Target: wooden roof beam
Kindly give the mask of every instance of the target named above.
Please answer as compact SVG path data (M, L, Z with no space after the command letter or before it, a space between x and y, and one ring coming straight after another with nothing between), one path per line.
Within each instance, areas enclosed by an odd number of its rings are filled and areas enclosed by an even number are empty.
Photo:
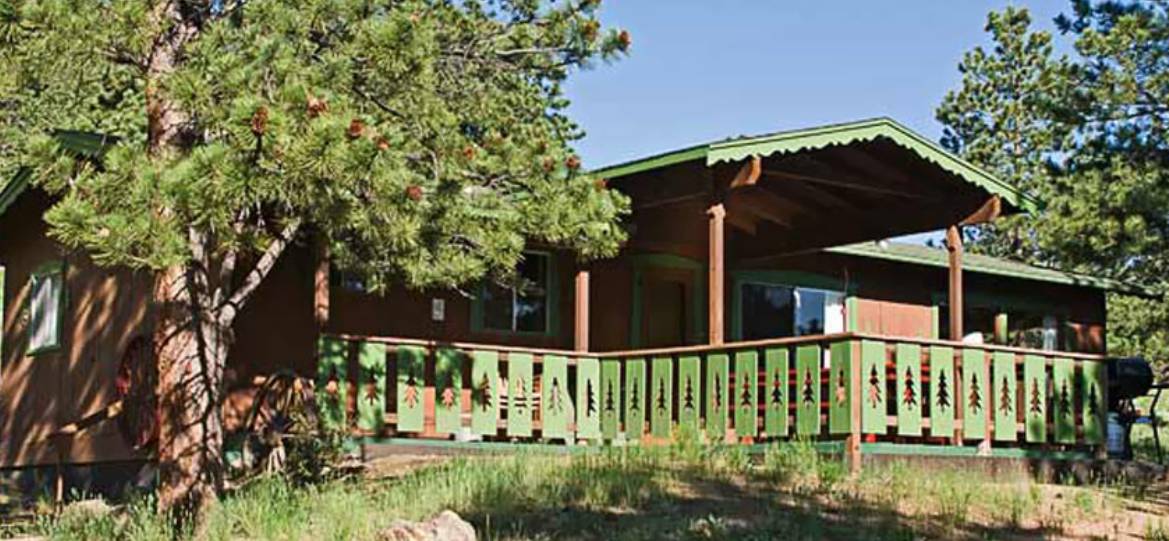
M754 186L757 182L762 171L761 156L754 155L742 166L730 183L730 188L732 189L750 186Z
M786 180L810 183L836 187L844 189L907 199L921 200L926 198L917 194L878 187L854 180L832 179L792 172L767 169L762 173L768 177Z
M769 221L790 229L792 223L790 215L784 213L782 209L793 210L795 206L789 202L772 193L757 187L751 190L738 190L729 194L727 200L728 211L732 214L741 214L745 213L753 215L760 219Z
M995 220L1002 215L1002 205L1001 196L994 195L989 198L975 211L960 221L958 225L962 226L988 222Z

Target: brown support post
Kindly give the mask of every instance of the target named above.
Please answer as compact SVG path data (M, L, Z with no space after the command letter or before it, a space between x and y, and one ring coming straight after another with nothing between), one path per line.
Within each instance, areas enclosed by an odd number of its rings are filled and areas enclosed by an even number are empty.
M846 442L849 465L852 474L859 474L862 469L862 454L861 450L862 432L862 390L861 345L860 341L852 341L849 348L850 358L850 386L851 390L850 411L850 434Z
M585 269L579 269L576 275L575 282L574 334L574 350L580 352L585 352L589 351L590 285L590 272Z
M726 212L723 203L717 203L708 208L709 224L708 291L708 327L709 345L721 345L724 341L724 295L723 291L724 275L725 237L724 232Z
M330 266L328 245L319 234L315 242L315 250L316 266L314 274L314 317L318 330L323 330L329 318L330 288L329 284Z
M961 341L964 335L963 328L963 299L962 266L963 243L959 226L949 226L946 235L946 242L949 255L949 311L950 319L949 324L950 340Z

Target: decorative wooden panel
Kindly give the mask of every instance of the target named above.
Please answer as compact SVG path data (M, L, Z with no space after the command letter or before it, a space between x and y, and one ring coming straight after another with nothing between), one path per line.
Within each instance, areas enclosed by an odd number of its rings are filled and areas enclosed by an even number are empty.
M639 440L642 436L645 429L646 409L647 405L646 394L646 360L638 358L625 361L625 428L626 437L631 440Z
M725 439L728 420L728 392L729 358L727 354L720 353L707 356L707 379L705 387L706 397L706 428L709 439L713 442L720 442Z
M651 411L651 434L656 438L669 438L671 434L671 429L673 414L673 359L669 357L655 357L652 361Z
M621 361L616 359L603 359L601 363L601 430L603 438L611 440L616 439L620 431L622 398L621 371Z
M796 384L796 398L798 402L796 413L796 428L797 435L818 435L820 431L820 403L821 399L820 384L820 376L821 348L817 345L807 345L797 347L796 358L797 379Z
M497 351L473 351L472 357L471 380L472 384L471 405L471 424L473 432L480 435L496 435L498 427L499 405L499 356Z
M385 415L386 363L386 344L370 342L362 342L359 347L358 364L359 368L356 407L357 418L356 422L358 429L369 432L380 432L384 425Z
M992 369L993 377L994 439L1002 441L1015 441L1017 437L1017 386L1014 354L1000 351L994 353Z
M736 435L743 437L754 437L757 433L757 419L758 363L757 352L752 351L740 351L735 354L735 381L734 400L735 408L734 419Z
M773 348L765 350L765 393L764 400L766 405L764 419L764 430L769 437L786 437L789 430L789 415L788 411L789 389L789 354L787 348Z
M994 402L987 396L991 387L987 381L987 363L984 351L972 348L962 350L962 374L963 380L961 401L963 406L963 438L968 439L984 439L987 434L987 407Z
M896 347L896 388L897 434L905 436L918 436L922 434L922 400L921 369L921 346L917 344L899 343Z
M847 341L831 343L830 350L830 378L829 387L830 391L829 402L829 431L833 434L849 434L852 429L852 343Z
M1048 390L1046 368L1046 361L1043 357L1035 355L1025 355L1024 360L1024 386L1025 428L1026 442L1045 442L1047 437L1047 416Z
M533 359L531 354L523 353L508 353L508 379L507 383L508 395L507 422L507 435L517 437L527 437L532 435L533 404L534 400L533 365Z
M684 356L679 358L678 365L678 418L679 428L686 434L697 436L700 430L702 396L701 359L697 356Z
M577 360L576 375L576 430L578 438L591 439L597 439L601 437L601 399L600 364L596 358L581 358Z
M462 370L464 355L460 351L448 348L438 348L435 353L435 432L442 434L456 433L461 426L462 396L463 381Z
M1052 406L1055 432L1055 439L1056 443L1074 444L1076 440L1075 419L1075 399L1076 389L1074 377L1074 361L1066 358L1055 358L1053 362L1052 374L1053 378L1051 408Z
M397 405L397 432L422 432L424 427L424 387L425 364L427 353L424 348L415 346L399 346L396 353Z
M542 437L547 438L566 439L572 436L569 430L569 424L574 415L574 409L568 385L568 377L567 360L564 356L552 355L545 355L543 359L541 387L541 401Z
M347 343L338 339L325 337L320 339L316 383L316 396L322 424L327 428L334 430L344 430L347 425L346 410L348 386L347 369Z
M931 346L929 350L930 376L929 394L930 426L930 436L952 437L954 431L955 405L957 398L954 393L954 362L953 349L949 347Z
M865 434L885 434L887 429L886 423L887 401L886 366L885 368L886 347L884 342L867 340L861 342L861 373L862 387L861 397L862 403L862 429Z
M1083 361L1081 365L1083 387L1081 392L1082 404L1082 421L1084 438L1087 443L1102 443L1105 438L1105 424L1106 406L1104 398L1105 365L1101 362L1091 361Z

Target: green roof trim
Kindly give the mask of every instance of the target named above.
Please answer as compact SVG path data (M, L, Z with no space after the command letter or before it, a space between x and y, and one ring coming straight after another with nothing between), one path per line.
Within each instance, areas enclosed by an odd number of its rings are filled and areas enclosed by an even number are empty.
M1040 211L1041 205L1038 200L980 168L947 151L935 143L891 119L878 118L811 128L779 132L760 136L739 138L704 144L599 169L591 172L597 176L613 178L658 168L677 163L704 158L707 166L727 161L738 161L754 155L765 157L770 155L814 150L885 138L949 172L1000 197L1015 208L1029 212Z
M976 273L1091 288L1151 298L1159 298L1161 294L1151 289L1110 279L1085 275L972 253L965 253L962 258L963 270ZM945 250L926 246L892 242L884 244L873 242L863 242L824 249L824 252L864 257L914 264L948 268L948 254Z
M87 132L68 130L56 130L52 135L58 142L62 151L71 153L80 158L89 159L99 159L107 149L117 141L116 137ZM33 171L27 167L21 167L16 172L3 186L0 190L0 215L4 214L20 195L24 193L30 185Z

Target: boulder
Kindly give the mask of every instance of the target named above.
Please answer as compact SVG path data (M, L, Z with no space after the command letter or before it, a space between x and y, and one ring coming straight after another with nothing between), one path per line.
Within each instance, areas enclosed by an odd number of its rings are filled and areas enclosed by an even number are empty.
M430 520L422 522L416 522L401 520L397 520L389 527L379 532L377 539L381 541L475 541L476 537L475 531L472 525L464 520L451 510L445 510Z

